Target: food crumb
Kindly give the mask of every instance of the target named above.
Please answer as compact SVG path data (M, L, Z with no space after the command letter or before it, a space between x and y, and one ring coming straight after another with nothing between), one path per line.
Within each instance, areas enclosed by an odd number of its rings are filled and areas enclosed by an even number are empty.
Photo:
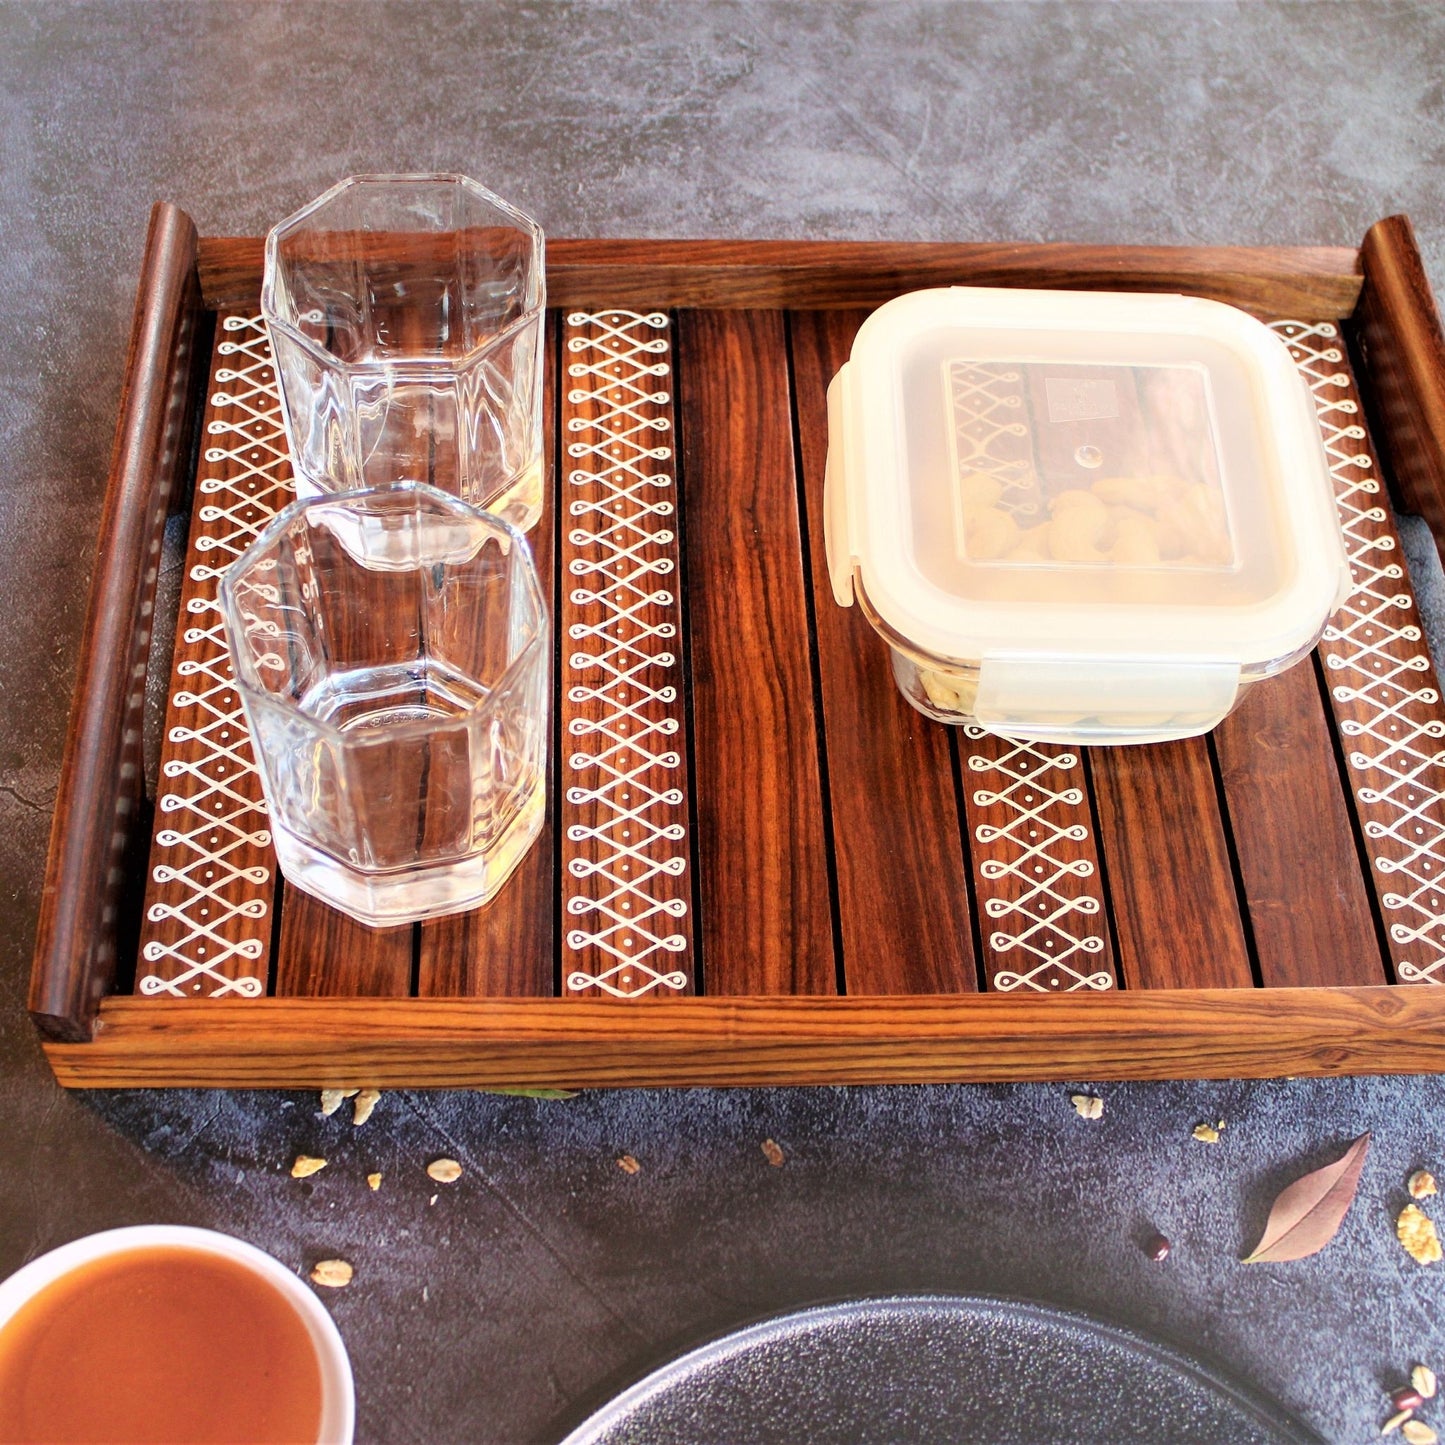
M326 1259L318 1262L311 1270L310 1277L313 1283L329 1288L343 1288L352 1281L354 1274L353 1266L347 1261L340 1259Z
M369 1189L374 1192L380 1189L383 1176L379 1171L367 1174L366 1178Z
M629 1175L634 1175L638 1173L641 1167L639 1161L629 1154L623 1154L616 1159L619 1168Z
M1086 1119L1095 1120L1101 1118L1104 1107L1103 1100L1099 1097L1087 1094L1080 1093L1071 1095L1071 1101L1079 1116Z
M781 1167L785 1161L784 1151L773 1139L767 1138L762 1142L761 1149L769 1164L775 1167Z
M446 1157L434 1160L426 1166L426 1172L435 1181L441 1183L452 1183L459 1179L463 1173L462 1166L455 1160Z
M434 1206L437 1202L439 1195L434 1193L429 1199L429 1206Z
M1416 1364L1412 1369L1410 1378L1413 1388L1425 1399L1433 1398L1437 1391L1437 1379L1435 1374L1429 1367L1422 1364Z
M1417 1419L1409 1419L1402 1425L1401 1432L1405 1440L1411 1445L1437 1445L1438 1436L1434 1429L1424 1422Z
M339 1108L344 1099L355 1096L359 1091L358 1089L322 1089L320 1093L320 1111L323 1116L329 1116L335 1113Z
M367 1088L356 1093L353 1105L353 1125L360 1126L367 1122L381 1096L380 1091L373 1088Z
M328 1161L324 1158L302 1155L298 1155L293 1163L290 1172L291 1177L297 1179L303 1179L315 1174L327 1167Z
M1420 1169L1411 1174L1407 1182L1407 1189L1412 1198L1419 1199L1438 1194L1438 1187L1435 1178L1428 1170Z
M1397 1219L1397 1237L1407 1253L1421 1265L1427 1265L1442 1260L1442 1249L1434 1222L1412 1203L1404 1208Z
M1220 1132L1224 1127L1225 1121L1221 1119L1214 1124L1203 1122L1196 1125L1191 1132L1193 1138L1199 1141L1212 1144L1217 1143L1220 1138Z

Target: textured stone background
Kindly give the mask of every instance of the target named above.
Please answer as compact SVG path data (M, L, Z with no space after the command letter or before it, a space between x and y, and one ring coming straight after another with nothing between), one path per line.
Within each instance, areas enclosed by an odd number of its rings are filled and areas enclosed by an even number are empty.
M1087 1308L1207 1354L1297 1410L1332 1440L1367 1439L1381 1420L1381 1385L1419 1356L1445 1371L1441 1270L1420 1271L1395 1246L1389 1224L1412 1166L1445 1167L1445 1092L1437 1079L1106 1087L1104 1120L1085 1125L1058 1087L619 1093L550 1104L461 1094L387 1096L365 1128L314 1117L314 1096L198 1093L67 1096L54 1088L22 1008L28 956L146 213L156 197L179 202L207 233L257 232L341 175L358 170L460 168L533 211L553 234L1354 244L1378 215L1411 212L1438 289L1445 281L1445 7L1407 4L325 5L0 5L0 266L9 283L0 325L0 897L0 1273L86 1230L155 1219L211 1224L258 1242L292 1265L340 1252L359 1264L357 1284L330 1302L353 1352L363 1441L545 1440L679 1347L779 1308L875 1290L970 1288L1022 1294ZM1321 1256L1286 1267L1240 1267L1277 1187L1369 1127L1376 1143L1344 1235ZM1134 1240L1152 1222L1178 1241L1167 1265L1148 1266ZM468 1165L461 1183L437 1192L419 1169L443 1151ZM284 1170L298 1149L330 1156L327 1173L297 1185ZM1214 1149L1188 1139L1192 1123L1223 1114L1231 1125ZM774 1170L758 1148L771 1135L789 1156ZM643 1164L631 1178L612 1162L625 1150ZM388 1176L375 1197L361 1178L373 1166ZM1417 531L1413 559L1439 572Z

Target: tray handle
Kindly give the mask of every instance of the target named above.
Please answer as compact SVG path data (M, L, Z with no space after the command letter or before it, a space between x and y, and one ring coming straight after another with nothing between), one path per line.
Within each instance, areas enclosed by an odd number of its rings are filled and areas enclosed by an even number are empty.
M90 594L50 841L31 976L29 1009L43 1035L78 1042L90 1038L100 999L115 979L117 932L124 855L145 815L141 721L162 531L191 437L192 357L201 312L196 229L184 211L158 202L151 213L119 413L99 531L99 549Z
M1363 286L1352 320L1375 425L1375 438L1403 509L1424 517L1440 549L1445 547L1445 336L1409 218L1402 214L1379 220L1368 230L1362 245Z

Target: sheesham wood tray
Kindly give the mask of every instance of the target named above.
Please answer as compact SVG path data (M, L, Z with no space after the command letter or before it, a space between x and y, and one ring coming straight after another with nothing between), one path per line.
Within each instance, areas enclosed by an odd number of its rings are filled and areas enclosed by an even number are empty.
M410 929L368 932L280 879L215 606L216 578L292 493L274 376L259 314L260 240L199 237L183 212L159 204L151 222L36 943L30 1005L58 1079L70 1086L562 1086L1251 1076L1445 1070L1445 714L1388 503L1422 514L1445 537L1445 343L1407 218L1379 221L1359 250L577 241L550 244L547 424L552 500L533 537L557 615L556 707L547 832L490 908ZM903 703L867 622L831 602L821 541L826 387L868 308L907 289L953 283L1194 292L1242 306L1276 327L1313 391L1357 586L1311 661L1263 685L1209 738L1087 753L932 725ZM178 599L157 586L170 516L189 527ZM147 674L166 697L164 719L145 703Z

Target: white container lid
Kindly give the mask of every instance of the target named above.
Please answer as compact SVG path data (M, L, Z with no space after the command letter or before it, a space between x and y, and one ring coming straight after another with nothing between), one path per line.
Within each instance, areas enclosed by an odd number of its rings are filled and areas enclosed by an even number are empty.
M1131 705L1195 720L1173 735L1212 727L1232 705L1241 675L1261 676L1308 650L1351 584L1313 402L1283 343L1266 326L1229 305L1183 296L954 287L913 293L884 304L860 327L849 359L830 387L826 496L827 552L835 598L849 606L859 585L880 628L920 656L981 667L979 721L1009 721L1026 734L1032 710L1063 717Z

